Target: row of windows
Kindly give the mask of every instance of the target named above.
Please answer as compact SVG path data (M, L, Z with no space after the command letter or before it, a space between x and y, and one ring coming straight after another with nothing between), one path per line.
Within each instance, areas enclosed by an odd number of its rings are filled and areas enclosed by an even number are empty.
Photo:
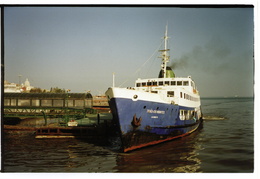
M197 113L195 110L187 110L181 109L179 112L179 116L180 120L195 120L195 122L198 118ZM147 106L143 106L143 109L148 111L147 112L147 113L151 113L164 114L168 112L166 111L173 112L177 112L178 109L176 107L174 111L173 107L172 109L167 108L165 109L163 109L161 111L160 107L155 108L151 109L147 109ZM155 117L157 118L156 115Z
M156 81L148 82L150 81L146 82L136 83L136 87L140 87L155 86L159 86L157 85L161 86L166 85L177 86L175 85L180 86L189 86L189 81L158 81L160 82Z
M167 91L167 97L174 97L174 91ZM156 93L157 95L158 91L151 91L151 93Z
M197 115L196 117L196 112L193 110L180 110L180 119L183 120L187 120L196 119Z
M46 107L67 107L65 106L72 107L83 107L84 105L84 100L59 100L54 99L50 100L40 99L4 99L4 106L33 106L37 107L41 106ZM86 100L85 102L85 106L87 106L92 105L89 103L91 102Z
M193 97L185 93L180 92L180 98L182 98L193 101L198 101L198 98Z
M190 119L196 120L197 118L197 113L193 110L180 110L179 113L180 120L192 120ZM167 107L166 111L158 109L160 108L158 106L157 108L153 110L154 109L147 109L147 113L156 113L165 114L165 111L166 113L169 109ZM178 112L177 111L177 109L174 110L176 111L172 111L175 109L171 109L170 112ZM143 109L146 109L146 106L144 106Z
M182 98L193 101L198 101L198 98L193 97L185 93L181 92L180 93L180 98ZM167 97L174 97L175 94L174 91L167 91ZM151 93L158 93L158 91L151 91Z

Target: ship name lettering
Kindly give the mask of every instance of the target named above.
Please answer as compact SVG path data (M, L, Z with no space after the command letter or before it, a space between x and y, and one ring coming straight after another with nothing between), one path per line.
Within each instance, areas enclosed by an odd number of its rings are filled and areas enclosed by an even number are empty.
M165 111L159 110L157 110L147 109L147 113L161 114L165 114Z

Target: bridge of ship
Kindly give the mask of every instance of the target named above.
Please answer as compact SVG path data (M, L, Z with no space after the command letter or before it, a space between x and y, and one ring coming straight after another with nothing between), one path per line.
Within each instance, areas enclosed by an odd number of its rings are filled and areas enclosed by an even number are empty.
M70 117L84 117L88 113L94 113L92 108L93 104L92 95L89 93L4 93L4 117L43 117L44 115L50 117L61 117L65 116Z

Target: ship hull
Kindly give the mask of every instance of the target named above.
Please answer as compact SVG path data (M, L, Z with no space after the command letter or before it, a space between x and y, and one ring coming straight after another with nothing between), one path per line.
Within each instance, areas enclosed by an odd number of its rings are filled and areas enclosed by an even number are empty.
M197 123L191 126L175 127L169 127L153 128L149 130L153 131L157 131L161 134L158 134L153 132L149 132L138 130L134 130L125 134L121 135L123 146L122 151L126 152L130 151L149 146L158 144L164 142L173 140L179 138L183 137L190 134L199 128L200 124L201 124L201 120L200 119Z
M195 131L200 125L202 120L200 116L190 116L189 119L183 120L180 119L180 110L195 110L195 107L182 106L164 103L145 99L146 100L139 99L134 101L133 98L123 97L122 96L118 97L108 91L109 103L114 119L116 123L121 135L122 145L122 150L125 152L148 146L153 145L171 140L185 136ZM138 94L139 97L143 94Z

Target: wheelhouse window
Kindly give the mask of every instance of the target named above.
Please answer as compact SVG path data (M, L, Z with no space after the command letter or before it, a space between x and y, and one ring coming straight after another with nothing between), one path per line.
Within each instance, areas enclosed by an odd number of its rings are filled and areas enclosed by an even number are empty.
M159 85L163 85L163 81L159 81Z
M189 85L189 81L183 81L183 86L188 86Z
M169 81L165 81L165 85L169 85L171 83Z
M176 81L171 81L171 85L175 85L174 86L176 85Z
M146 82L142 82L142 86L146 86Z
M152 85L152 82L147 82L147 85L150 86Z
M141 87L141 83L136 83L136 87Z
M154 86L157 86L158 85L157 81L156 81L152 82L153 87Z
M181 86L182 85L182 81L177 81L177 86Z
M174 91L167 91L167 97L174 97Z

